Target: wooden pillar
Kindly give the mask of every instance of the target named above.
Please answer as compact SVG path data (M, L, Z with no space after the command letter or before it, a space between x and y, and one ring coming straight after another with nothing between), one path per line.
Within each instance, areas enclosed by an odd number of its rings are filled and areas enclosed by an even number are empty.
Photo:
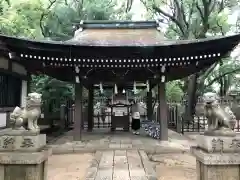
M66 108L66 105L65 104L61 104L60 107L60 125L61 129L67 128L66 127L66 121L65 117L66 113L65 115L66 110L65 112Z
M24 80L22 80L21 89L21 104L20 105L21 107L25 107L26 105L26 98L28 93L27 90L28 85L28 81Z
M151 89L148 93L147 91L147 118L148 120L152 120L153 113L152 98L152 92Z
M92 86L90 89L89 87L88 100L88 131L92 131L93 127L93 106L94 94L94 90Z
M158 94L159 102L159 106L158 117L160 121L160 140L167 141L168 139L168 129L167 112L167 106L166 95L166 91L165 82L160 82L158 85L158 89L159 93Z
M81 82L77 84L75 84L75 102L74 119L74 135L73 140L76 141L81 141L82 137L82 127L81 129L82 125L82 91L83 87Z
M28 79L27 77L27 94L31 92L31 84L32 80L31 75L28 71L27 75Z

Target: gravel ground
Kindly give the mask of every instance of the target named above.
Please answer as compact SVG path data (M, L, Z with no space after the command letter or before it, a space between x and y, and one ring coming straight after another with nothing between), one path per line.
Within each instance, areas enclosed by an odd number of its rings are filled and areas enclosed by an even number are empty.
M158 178L158 180L196 180L196 158L187 153L184 154L168 154L154 155L150 157L152 161L156 164L156 170Z
M48 180L84 180L85 178L85 174L87 169L90 164L91 159L92 161L93 155L91 154L67 154L63 155L54 155L49 158L48 163Z

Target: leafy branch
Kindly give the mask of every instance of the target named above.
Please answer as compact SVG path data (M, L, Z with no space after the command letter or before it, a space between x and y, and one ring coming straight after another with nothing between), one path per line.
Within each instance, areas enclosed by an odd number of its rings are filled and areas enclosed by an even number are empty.
M47 36L45 26L43 25L43 21L46 16L51 12L49 11L57 1L58 0L49 0L49 4L50 3L46 9L46 11L45 11L41 14L39 23L41 31L43 36L46 37Z
M215 82L220 80L222 78L228 75L233 74L239 72L240 72L240 68L235 68L237 69L234 69L230 71L222 73L220 73L222 74L217 77L211 80L206 86L210 86L215 83Z

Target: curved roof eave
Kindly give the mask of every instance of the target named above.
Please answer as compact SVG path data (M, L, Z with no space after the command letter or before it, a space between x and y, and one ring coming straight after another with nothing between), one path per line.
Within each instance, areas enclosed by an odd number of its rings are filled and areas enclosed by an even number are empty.
M46 46L50 46L52 45L66 47L97 47L125 47L123 48L130 47L145 47L141 44L142 45L131 45L127 44L121 45L113 45L109 46L99 45L81 45L80 42L76 43L74 43L71 41L54 41L38 40L34 40L26 38L21 38L9 36L1 34L0 33L0 38L1 44L9 45L14 44L28 45L34 44L32 45ZM207 38L203 39L187 40L161 40L161 43L154 44L145 46L148 47L163 47L170 46L189 45L193 45L197 44L201 45L202 43L209 42L220 41L224 40L229 41L240 41L240 34L235 34L237 35L232 35L220 37Z

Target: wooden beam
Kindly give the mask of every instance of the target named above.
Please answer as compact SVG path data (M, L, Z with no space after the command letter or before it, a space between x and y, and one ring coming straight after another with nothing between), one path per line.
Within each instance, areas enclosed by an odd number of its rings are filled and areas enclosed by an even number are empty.
M3 74L11 75L20 79L24 80L28 80L29 79L28 76L16 73L17 72L12 72L8 70L0 68L0 73L5 73Z

